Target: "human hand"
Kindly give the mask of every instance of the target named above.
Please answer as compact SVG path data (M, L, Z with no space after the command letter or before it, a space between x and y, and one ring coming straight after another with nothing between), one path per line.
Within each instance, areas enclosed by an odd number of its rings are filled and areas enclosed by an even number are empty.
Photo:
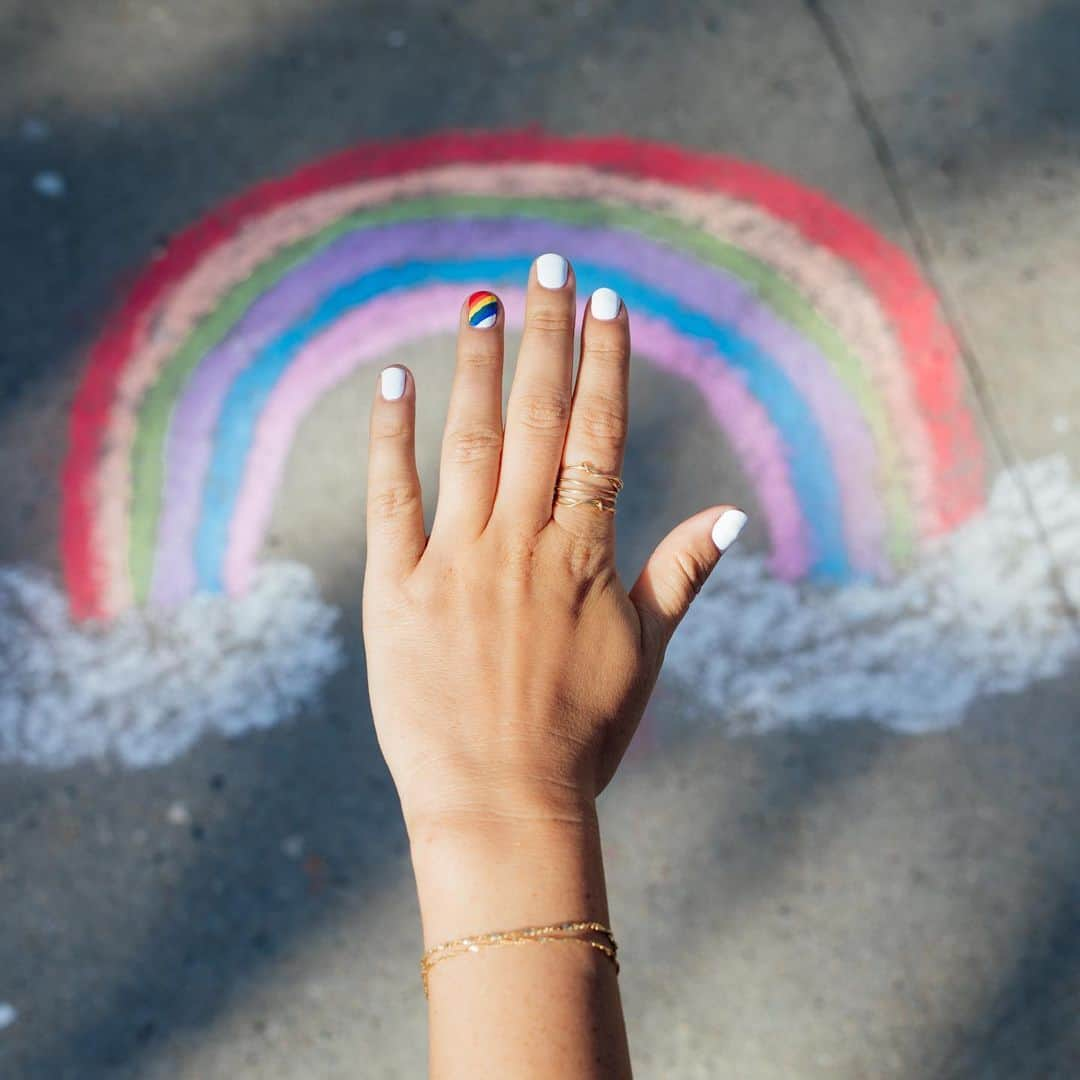
M414 452L415 382L404 367L383 371L371 418L363 624L372 708L379 741L396 784L410 831L419 823L581 818L613 776L653 689L669 639L699 588L747 519L741 511L717 505L684 521L659 544L629 593L616 573L614 516L589 505L552 505L561 467L588 461L604 474L619 476L626 436L630 338L628 312L610 289L595 292L584 317L579 371L572 386L575 276L561 256L544 255L530 272L524 334L503 428L502 416L503 312L499 304L493 326L470 326L468 303L462 309L456 368L442 448L438 505L430 538L426 535Z

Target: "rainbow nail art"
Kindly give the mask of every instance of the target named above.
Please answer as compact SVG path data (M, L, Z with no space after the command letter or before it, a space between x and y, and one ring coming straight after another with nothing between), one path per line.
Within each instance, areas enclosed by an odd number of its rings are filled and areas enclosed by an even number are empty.
M471 327L484 329L489 328L495 324L498 314L498 300L494 293L487 291L479 291L471 295L468 300L468 322Z

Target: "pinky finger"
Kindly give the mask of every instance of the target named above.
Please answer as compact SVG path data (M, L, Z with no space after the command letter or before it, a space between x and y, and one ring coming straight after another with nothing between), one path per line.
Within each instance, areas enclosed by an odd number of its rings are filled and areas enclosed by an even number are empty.
M367 575L400 581L414 569L426 545L421 491L415 458L415 381L407 369L395 365L382 370L371 414L367 495Z

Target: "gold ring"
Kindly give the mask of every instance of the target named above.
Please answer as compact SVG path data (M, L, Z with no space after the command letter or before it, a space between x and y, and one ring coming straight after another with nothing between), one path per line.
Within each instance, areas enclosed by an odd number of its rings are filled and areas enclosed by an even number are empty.
M554 504L561 506L589 505L602 512L614 513L617 496L623 485L619 478L602 473L590 462L585 461L576 464L564 466L561 470L554 494Z

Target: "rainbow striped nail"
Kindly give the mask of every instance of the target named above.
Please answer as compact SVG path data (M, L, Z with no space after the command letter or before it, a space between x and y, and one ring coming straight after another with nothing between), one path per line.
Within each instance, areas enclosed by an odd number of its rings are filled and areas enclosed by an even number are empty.
M468 300L468 322L471 327L483 329L492 327L496 322L498 315L498 300L494 293L487 291L479 291L472 294Z

